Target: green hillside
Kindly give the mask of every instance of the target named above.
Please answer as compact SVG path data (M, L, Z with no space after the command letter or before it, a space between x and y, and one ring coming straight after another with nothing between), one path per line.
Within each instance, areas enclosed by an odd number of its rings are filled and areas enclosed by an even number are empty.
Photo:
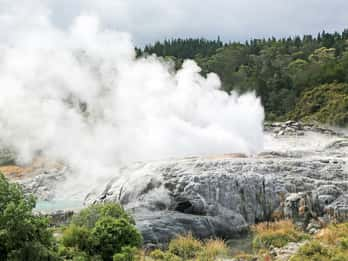
M170 57L175 60L178 69L184 59L192 58L203 68L203 74L209 72L216 72L221 77L224 90L228 92L236 90L242 93L248 91L254 91L261 97L266 113L267 120L282 120L291 117L301 120L315 120L323 123L334 124L344 126L348 124L346 113L348 94L348 63L348 29L340 33L320 33L315 37L308 35L301 37L258 39L251 40L244 43L227 43L223 44L220 40L212 41L201 39L174 39L149 45L138 51L138 55L143 55L155 53L159 56Z

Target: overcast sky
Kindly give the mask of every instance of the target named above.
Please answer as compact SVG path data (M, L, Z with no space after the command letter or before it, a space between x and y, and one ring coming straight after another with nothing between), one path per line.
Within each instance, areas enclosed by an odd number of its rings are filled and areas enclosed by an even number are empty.
M136 44L141 45L158 40L175 37L203 37L215 40L219 35L223 41L242 41L253 38L275 36L301 35L310 33L315 34L320 31L341 31L348 26L348 0L145 0L67 0L11 0L17 7L23 3L31 2L32 11L44 5L53 23L62 28L68 27L73 18L81 14L93 14L99 16L103 24L113 29L130 32ZM10 1L0 0L0 8L2 8L1 4Z

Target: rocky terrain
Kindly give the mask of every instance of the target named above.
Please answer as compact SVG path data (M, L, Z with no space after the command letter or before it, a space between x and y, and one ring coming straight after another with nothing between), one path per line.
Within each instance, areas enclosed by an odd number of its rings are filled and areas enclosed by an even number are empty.
M107 201L120 202L134 215L137 226L143 234L145 242L149 247L165 243L176 234L191 232L196 236L202 238L214 236L229 238L245 233L250 225L257 222L286 218L294 218L298 224L313 233L329 220L345 220L348 216L348 140L343 133L321 127L290 122L266 124L265 151L257 155L230 154L207 157L190 157L182 159L172 159L163 161L139 162L129 164L119 169L112 177L84 190L80 195L84 205ZM68 168L49 168L42 166L35 169L35 175L28 173L26 177L16 180L24 186L25 191L34 193L42 200L52 200L69 174ZM62 222L70 216L64 212L56 212L57 221Z

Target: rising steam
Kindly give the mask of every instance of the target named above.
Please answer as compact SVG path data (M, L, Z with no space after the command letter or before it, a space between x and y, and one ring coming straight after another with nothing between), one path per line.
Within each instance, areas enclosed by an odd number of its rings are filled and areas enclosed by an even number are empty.
M65 162L77 173L88 175L108 175L111 169L120 162L186 156L238 152L251 154L261 150L263 145L262 123L264 115L260 100L253 94L239 96L235 93L228 94L220 90L221 84L217 74L208 74L206 78L200 75L200 68L192 61L186 61L178 72L174 72L171 64L153 56L136 59L133 46L129 34L103 29L94 16L81 16L76 18L69 30L56 29L46 16L40 17L37 23L22 24L15 30L11 30L20 22L9 15L6 19L3 15L0 20L11 28L6 34L2 31L0 47L0 139L2 143L13 148L18 153L20 162L30 162L38 153L47 158Z

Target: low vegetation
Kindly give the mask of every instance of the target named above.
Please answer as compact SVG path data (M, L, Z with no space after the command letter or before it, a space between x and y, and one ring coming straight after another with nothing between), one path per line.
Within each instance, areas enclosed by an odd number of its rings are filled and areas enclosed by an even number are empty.
M333 224L322 230L318 234L314 236L314 239L310 241L301 247L297 254L292 257L290 261L309 261L313 260L324 261L348 261L348 223L344 223L340 224Z
M61 242L62 246L60 254L67 260L73 258L77 254L84 257L90 258L93 260L122 260L124 257L126 261L128 256L132 256L136 249L141 246L142 240L140 233L135 228L133 220L118 204L107 204L93 205L83 210L74 217L70 225L64 230Z
M108 204L94 205L85 209L75 216L69 226L62 230L63 236L59 239L55 239L49 226L49 221L47 218L32 214L35 206L35 200L32 196L26 197L18 185L9 183L2 173L0 173L0 261L21 261L25 260L36 261L47 260L51 261L58 260L76 260L87 261L91 260L120 261L133 261L137 249L141 247L142 239L140 234L134 226L134 220L117 204Z
M162 251L158 249L151 252L150 256L153 260L166 261L185 260L208 261L213 261L218 258L229 257L229 250L227 245L223 240L213 239L204 242L194 238L191 234L186 235L181 235L174 239L170 242L167 251Z
M142 239L140 234L134 226L134 220L123 209L120 205L113 203L93 205L83 210L74 216L70 224L66 227L55 229L62 234L58 237L53 237L52 231L49 227L49 220L39 215L34 215L32 211L35 206L35 199L30 196L26 198L18 185L9 183L4 176L0 173L0 261L10 260L14 261L31 260L36 261L47 260L51 261L60 260L91 261L180 261L211 261L231 258L230 249L223 240L213 239L205 241L198 240L190 234L178 236L171 241L166 250L157 249L145 254L141 249ZM348 223L332 224L313 235L307 234L300 230L289 220L282 220L270 223L260 223L252 227L253 237L253 253L239 253L234 260L274 260L271 251L274 247L280 248L285 246L290 242L304 242L299 249L289 260L294 261L348 261Z
M253 229L254 234L255 234L253 242L253 247L256 249L268 249L271 247L282 247L291 242L298 242L309 238L309 236L295 227L291 220L280 220L282 221L260 223L254 226Z

